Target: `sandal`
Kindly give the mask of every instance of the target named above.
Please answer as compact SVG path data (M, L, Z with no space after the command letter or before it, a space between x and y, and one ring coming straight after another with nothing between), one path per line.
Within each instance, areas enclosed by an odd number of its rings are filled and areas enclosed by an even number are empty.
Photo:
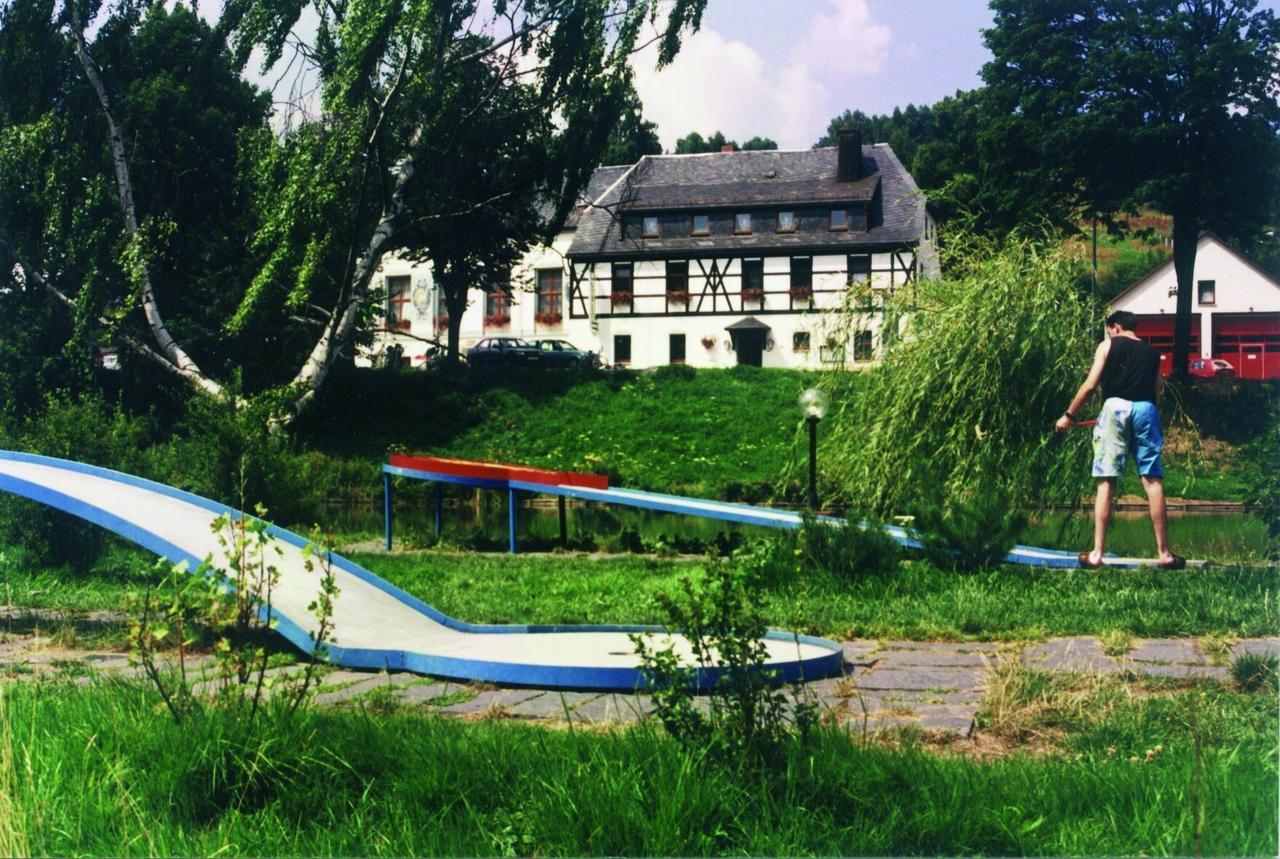
M1078 553L1077 558L1079 566L1086 569L1101 569L1104 565L1101 560L1095 563L1090 561L1088 551Z
M1161 562L1156 565L1156 569L1167 570L1179 570L1185 568L1186 564L1186 559L1178 555L1174 554L1172 560L1167 562Z

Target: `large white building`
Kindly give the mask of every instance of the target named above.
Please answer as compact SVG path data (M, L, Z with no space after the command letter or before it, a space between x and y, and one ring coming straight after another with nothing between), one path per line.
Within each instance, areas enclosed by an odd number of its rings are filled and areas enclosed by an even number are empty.
M1190 353L1193 357L1222 359L1230 362L1241 378L1280 378L1280 282L1207 231L1199 237L1195 262ZM1133 311L1139 318L1137 334L1162 352L1162 372L1169 373L1176 311L1177 280L1172 258L1166 259L1112 300L1111 309Z
M511 295L475 293L462 321L460 339L463 350L485 337L558 338L599 354L607 364L645 368L680 362L708 368L739 364L808 369L870 362L880 348L883 295L935 272L934 227L919 189L887 144L863 146L858 132L845 132L837 147L800 151L762 151L643 157L634 165L602 167L594 173L579 208L550 246L536 247L513 273ZM380 269L387 297L386 326L374 349L398 343L410 359L425 353L427 340L445 341L448 329L428 265L387 258Z

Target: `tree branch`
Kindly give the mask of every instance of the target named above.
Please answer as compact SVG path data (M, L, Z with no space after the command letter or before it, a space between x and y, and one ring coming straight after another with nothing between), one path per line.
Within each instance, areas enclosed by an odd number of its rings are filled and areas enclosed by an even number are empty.
M80 13L78 0L71 0L72 18L70 29L75 53L100 103L108 125L112 158L116 176L119 204L129 238L136 243L140 240L133 194L121 129L112 112L111 104L96 65L88 53L79 24ZM200 390L215 395L222 394L222 387L206 375L170 334L163 320L145 259L139 258L136 263L136 279L142 307L153 337L167 361L172 364L174 371Z

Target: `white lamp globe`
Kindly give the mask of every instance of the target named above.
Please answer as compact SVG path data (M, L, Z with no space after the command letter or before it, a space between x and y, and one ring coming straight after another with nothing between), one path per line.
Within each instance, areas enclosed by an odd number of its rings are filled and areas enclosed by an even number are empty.
M805 416L820 419L826 415L829 401L828 395L822 390L815 388L808 388L799 395L799 405Z

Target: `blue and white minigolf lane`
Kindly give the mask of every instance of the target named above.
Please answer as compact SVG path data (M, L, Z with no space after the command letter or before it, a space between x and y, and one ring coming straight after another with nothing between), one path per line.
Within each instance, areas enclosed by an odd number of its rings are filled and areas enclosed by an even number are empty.
M600 627L473 625L449 617L336 553L332 563L340 593L335 602L334 633L328 648L328 662L350 668L401 670L453 679L559 689L636 690L644 685L631 634L642 633L658 648L671 643L690 665L688 642L654 627ZM0 489L49 505L102 526L174 562L186 562L193 571L208 556L219 566L226 566L212 526L219 515L241 513L211 500L134 476L76 462L0 450ZM282 575L271 596L277 631L307 654L314 650L307 607L317 594L319 574L306 572L306 539L272 525L269 530L282 554L273 561ZM840 674L843 662L841 645L822 639L773 630L766 636L767 664L785 681L813 680ZM719 669L711 666L698 669L697 684L704 688L715 684Z

